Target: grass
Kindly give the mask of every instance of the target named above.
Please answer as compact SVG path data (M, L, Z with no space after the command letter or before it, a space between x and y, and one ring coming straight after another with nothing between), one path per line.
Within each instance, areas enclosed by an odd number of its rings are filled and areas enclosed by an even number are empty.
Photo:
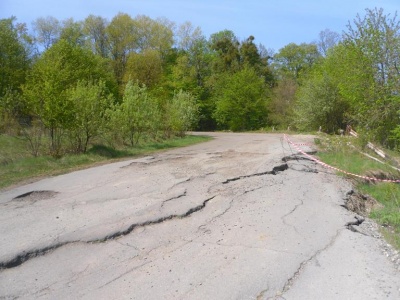
M383 226L382 232L386 239L398 249L400 249L400 185L392 183L380 183L375 185L361 184L358 187L360 191L365 194L368 194L379 201L383 206L383 208L378 209L371 211L370 217L374 219Z
M93 145L86 154L77 154L66 155L58 159L50 156L32 157L27 149L26 143L22 139L5 135L0 135L0 188L4 188L19 184L29 182L41 178L66 173L72 171L119 160L142 156L159 151L178 147L182 147L210 140L212 138L205 136L196 136L188 135L182 138L174 138L156 143L149 143L135 147L116 149L102 145Z
M367 175L372 172L377 171L381 171L390 174L394 175L394 170L387 165L381 164L373 160L369 159L365 156L359 153L345 150L346 151L337 152L333 154L326 152L319 153L319 157L326 163L343 169L348 172L355 174L362 175Z
M356 139L345 137L323 137L316 140L321 152L318 153L319 158L326 163L352 173L360 175L368 175L376 173L386 174L389 177L400 179L400 173L392 168L387 164L381 164L359 153L361 148L356 145ZM382 208L376 208L371 212L370 217L376 220L382 227L382 233L388 242L400 250L400 184L396 183L370 183L360 180L355 180L356 187L361 193L369 195L382 204ZM391 152L391 156L399 156L399 153Z

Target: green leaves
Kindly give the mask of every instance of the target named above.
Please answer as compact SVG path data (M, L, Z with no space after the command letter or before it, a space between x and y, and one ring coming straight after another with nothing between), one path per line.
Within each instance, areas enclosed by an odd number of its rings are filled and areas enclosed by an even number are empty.
M320 57L316 44L309 44L303 43L299 45L294 43L290 43L281 49L274 57L275 63L275 67L277 71L282 73L283 76L288 76L294 79L298 80L302 76L307 73Z
M240 41L231 30L213 33L208 40L199 29L188 22L178 26L166 19L154 19L141 15L134 17L122 12L110 20L90 15L83 21L65 20L61 22L51 17L38 19L34 24L36 46L42 53L32 58L28 32L23 24L15 24L15 18L0 20L0 106L3 128L22 120L29 125L38 124L38 128L50 136L50 150L58 156L61 148L67 149L67 138L74 151L85 151L89 142L104 132L130 145L137 145L144 136L155 138L161 135L181 134L192 128L204 130L227 129L236 131L257 129L272 125L284 128L295 124L298 128L310 130L322 126L325 131L334 132L350 123L358 130L367 130L383 143L392 143L398 136L400 104L397 97L400 93L400 22L379 10L366 10L365 17L357 17L338 45L339 35L327 30L321 33L319 43L288 44L275 55L261 45L256 46L254 35Z
M349 69L348 83L342 83L342 89L346 97L350 98L357 107L354 110L354 115L362 129L370 131L375 137L377 141L387 146L394 145L390 140L390 133L399 123L397 116L397 112L400 108L398 101L395 100L400 91L400 73L398 67L400 64L400 21L397 20L397 16L385 15L382 9L367 9L364 17L357 16L353 23L348 25L348 31L345 35L344 46L355 53L353 59L358 61L358 64L354 63L357 74ZM348 84L353 82L353 87Z
M163 75L162 60L160 53L156 50L148 49L140 53L130 53L128 57L126 69L124 77L124 82L128 82L130 79L134 82L138 81L141 84L145 85L150 88L156 86L160 81Z
M0 98L4 96L7 90L19 90L21 85L25 80L26 73L30 66L29 50L24 41L24 32L20 30L24 28L15 23L16 18L11 18L7 19L0 19Z
M244 69L234 74L226 74L216 83L216 97L215 95L216 108L214 116L218 123L222 128L237 131L257 129L266 124L267 118L267 107L268 95L264 80L257 75L254 69L246 67Z
M114 101L113 97L109 92L104 81L101 80L96 82L89 81L78 81L78 83L67 91L67 99L71 103L74 114L74 120L70 129L68 132L75 152L86 152L89 143L93 138L98 136L105 131L107 119L105 115L107 110L111 107Z
M126 86L122 103L115 106L113 111L110 111L111 123L113 128L118 131L119 136L124 140L129 142L132 147L137 144L139 140L145 133L150 134L157 131L157 128L160 124L160 111L158 105L157 100L149 95L149 94L145 85L140 86L138 82L134 83L130 80Z
M75 88L78 83L83 80L87 82L100 80L104 80L104 85L111 90L113 85L112 78L103 66L101 59L97 57L92 53L77 46L74 46L64 40L60 40L42 55L33 67L28 76L26 84L23 87L24 94L27 99L30 110L32 116L39 119L50 131L51 135L51 143L50 148L52 153L58 156L61 148L61 139L64 131L74 128L75 112L73 98L69 97L69 90Z
M337 85L335 82L336 78L324 70L323 65L312 72L309 78L300 88L298 95L298 101L296 107L296 126L302 130L316 130L321 126L324 131L335 133L339 129L345 127L345 113L348 108L347 104L341 96Z
M185 92L181 90L179 92L174 94L173 98L167 103L166 113L167 123L167 130L174 132L181 136L187 131L192 129L196 124L198 120L199 116L199 109L195 99L189 92Z

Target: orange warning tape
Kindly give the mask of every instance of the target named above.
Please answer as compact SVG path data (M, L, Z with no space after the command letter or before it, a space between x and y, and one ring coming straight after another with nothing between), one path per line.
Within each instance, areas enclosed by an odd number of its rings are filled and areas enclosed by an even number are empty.
M343 170L327 164L323 162L309 154L308 154L301 149L300 146L306 146L311 147L310 145L306 144L300 144L294 143L290 140L286 134L284 134L284 139L291 145L299 152L303 155L317 163L323 166L345 174L348 175L360 178L371 181L386 182L396 183L400 183L400 180L380 179L372 177L364 176L348 172Z

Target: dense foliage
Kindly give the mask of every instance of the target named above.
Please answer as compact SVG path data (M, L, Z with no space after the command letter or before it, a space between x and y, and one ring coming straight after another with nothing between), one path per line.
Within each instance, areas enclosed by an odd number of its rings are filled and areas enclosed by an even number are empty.
M352 24L348 23L348 31L343 34L342 41L328 51L326 57L313 67L313 72L303 82L297 99L298 127L316 129L319 125L331 132L350 124L374 140L386 146L398 146L399 141L400 94L400 24L396 16L385 15L382 9L367 10L364 18L358 15Z
M121 12L111 20L91 15L81 22L70 19L61 21L51 17L36 19L29 35L26 24L18 24L15 17L0 20L0 132L22 136L29 142L33 155L48 153L58 157L66 152L86 152L90 143L100 138L111 144L120 142L135 147L141 140L180 135L189 129L206 130L224 129L235 131L254 130L268 127L313 130L320 128L327 132L333 133L349 124L370 138L392 147L397 146L400 140L400 70L400 25L395 15L386 14L380 9L367 9L365 16L356 16L342 36L327 29L321 32L316 43L290 43L275 53L262 45L256 45L254 35L240 41L232 31L224 30L205 37L200 29L187 22L178 26L167 19L154 19L141 15L134 17Z

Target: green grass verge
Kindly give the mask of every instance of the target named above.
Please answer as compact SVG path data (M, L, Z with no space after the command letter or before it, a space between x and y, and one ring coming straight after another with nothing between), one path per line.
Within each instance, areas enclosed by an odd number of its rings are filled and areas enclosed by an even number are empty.
M369 216L374 219L379 223L384 226L382 232L386 239L398 249L400 249L400 185L392 183L380 183L375 185L362 184L358 185L358 189L364 194L368 194L380 202L383 206L382 208L373 210Z
M114 149L103 145L93 145L86 154L81 154L77 155L73 154L64 156L58 159L50 156L32 157L27 149L25 142L21 139L0 134L0 189L34 180L38 178L56 175L100 164L111 162L118 160L147 155L159 151L178 147L182 147L210 140L212 137L202 136L196 136L188 135L182 138L175 138L156 143L149 143L131 148Z
M326 163L348 172L360 175L368 175L372 172L382 172L400 180L400 173L388 166L377 162L359 153L358 145L354 145L355 140L351 138L341 137L323 137L315 141L319 145L320 151L318 155L321 160ZM400 184L396 183L383 183L370 184L360 180L356 180L356 187L361 193L370 195L375 199L382 204L382 208L376 208L371 212L370 217L376 220L382 226L382 233L388 241L398 249L400 249ZM398 155L391 151L391 155Z

